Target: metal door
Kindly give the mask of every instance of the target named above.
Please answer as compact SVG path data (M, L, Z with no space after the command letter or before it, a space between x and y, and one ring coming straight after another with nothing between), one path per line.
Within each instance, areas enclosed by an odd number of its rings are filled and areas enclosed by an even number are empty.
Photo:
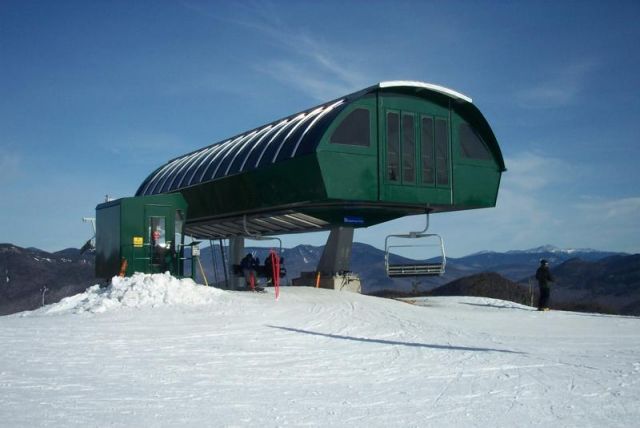
M144 215L145 235L144 256L147 266L146 272L151 273L162 273L168 271L174 274L175 266L175 248L173 240L175 235L174 226L173 207L165 205L145 205Z

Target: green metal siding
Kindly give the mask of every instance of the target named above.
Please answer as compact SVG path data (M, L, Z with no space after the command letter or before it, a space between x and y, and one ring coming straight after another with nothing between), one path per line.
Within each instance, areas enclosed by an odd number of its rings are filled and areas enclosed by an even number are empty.
M200 219L222 217L236 213L257 212L275 207L285 207L301 201L314 202L326 200L327 196L316 154L293 159L239 175L233 176L185 189L180 191L189 205L188 218L191 223Z
M317 154L324 184L326 188L327 199L331 200L364 201L374 201L378 199L377 158L377 112L375 96L369 96L352 103L349 107L344 109L329 127L320 142L317 150ZM370 147L330 143L330 138L345 117L358 108L367 108L370 113Z
M454 200L454 205L460 207L468 208L481 207L491 207L495 206L500 180L501 173L500 168L495 158L488 160L476 160L463 157L461 151L459 131L459 125L465 121L458 113L452 112L452 135L454 143L452 152L454 169L453 173L455 185Z
M96 229L96 258L95 262L96 276L99 278L109 278L118 273L120 265L120 242L121 238L120 229L120 204L106 206L96 210L96 223L98 226Z
M131 275L135 272L153 273L161 271L150 266L151 253L149 237L149 216L165 216L165 236L167 243L173 242L175 235L175 211L179 209L186 212L187 206L181 194L164 194L141 197L124 198L101 204L96 207L96 276L107 279L119 273L122 258L127 258L127 266L126 275ZM178 262L174 260L167 267L173 274L180 275ZM133 237L143 237L143 248L136 248L133 244Z

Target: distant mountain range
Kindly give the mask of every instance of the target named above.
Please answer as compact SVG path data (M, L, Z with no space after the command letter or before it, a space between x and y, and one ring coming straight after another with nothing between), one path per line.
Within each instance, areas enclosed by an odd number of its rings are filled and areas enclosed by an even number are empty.
M514 301L527 300L523 295L530 297L529 284L535 292L537 287L532 277L542 258L547 259L556 278L553 288L552 298L555 305L574 308L578 305L596 306L604 311L640 315L640 255L632 255L588 249L561 249L551 246L503 252L485 251L458 258L448 258L444 276L423 278L419 280L387 278L384 266L384 251L366 244L353 243L351 270L359 274L366 294L427 293L464 278L472 278L434 293L476 293L479 288L486 290L493 289L488 297L502 298L502 290L514 286L519 288L506 292ZM10 244L0 244L0 315L35 308L42 304L42 290L46 285L45 301L51 303L69 295L75 294L98 282L93 276L93 254L80 255L76 248L50 253L33 248L24 249ZM288 273L284 283L300 276L300 272L314 272L322 253L323 246L300 245L290 249L282 249ZM200 254L208 281L222 283L224 278L219 247L214 247L213 256L210 247L203 247ZM246 252L255 252L262 262L270 250L266 248L247 247ZM490 275L476 275L493 272L503 279ZM478 281L486 285L477 286Z
M481 271L491 271L496 272L511 280L518 281L531 275L537 268L541 259L547 260L552 268L572 259L580 259L587 262L600 260L607 257L626 254L621 253L588 249L562 249L549 245L524 250L514 250L501 253L500 252L484 251L460 258L448 258L448 264L462 271L476 272Z
M8 244L0 244L0 315L8 314L36 308L41 306L44 298L45 303L51 303L56 302L67 296L83 292L87 287L96 283L94 272L94 260L92 254L81 255L78 249L67 249L53 253L47 252L33 248L23 248Z

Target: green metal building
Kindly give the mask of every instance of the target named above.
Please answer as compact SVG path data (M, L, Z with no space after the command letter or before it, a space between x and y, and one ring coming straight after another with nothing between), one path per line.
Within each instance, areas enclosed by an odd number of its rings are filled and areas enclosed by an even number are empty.
M177 194L122 198L100 204L96 208L96 276L100 278L110 278L123 270L128 277L135 272L158 273L168 271L183 276L184 242L183 229L187 206L183 198L178 192Z
M186 209L182 233L197 239L238 238L326 230L351 230L370 226L412 214L435 213L495 206L502 172L505 166L499 145L488 123L469 97L452 90L423 82L393 81L378 84L251 130L171 160L157 169L140 186L134 198L169 197L163 201L175 212ZM152 239L149 215L145 214L141 231L128 231L143 236L147 243ZM339 239L339 247L350 246L350 239ZM112 208L109 204L98 207L99 211ZM119 238L129 245L130 235ZM329 264L337 271L339 265L335 261ZM112 263L113 257L99 255ZM98 214L98 230L103 225ZM119 256L125 257L126 250L121 249ZM97 238L100 253L100 232Z
M469 98L452 90L423 82L384 82L238 135L174 159L154 171L137 190L139 196L180 192L189 205L185 233L198 238L216 238L246 235L246 229L266 235L326 229L338 226L365 227L408 215L429 212L435 213L495 206L501 174L505 167L500 148L488 123Z

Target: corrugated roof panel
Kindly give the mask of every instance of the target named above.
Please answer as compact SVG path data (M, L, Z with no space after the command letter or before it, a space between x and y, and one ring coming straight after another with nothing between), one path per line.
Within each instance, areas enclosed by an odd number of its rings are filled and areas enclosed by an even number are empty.
M272 162L273 156L278 147L279 147L280 143L287 134L288 130L292 128L296 124L300 122L306 115L303 113L290 120L286 125L281 128L265 146L262 153L258 159L255 164L256 168L273 163Z
M186 168L182 174L179 181L176 185L176 188L182 188L185 184L189 182L188 177L191 177L198 166L200 162L205 155L208 149L201 149L201 150L192 154L192 160L187 164Z
M199 181L200 182L205 182L210 180L213 178L213 174L216 170L225 154L234 147L235 143L236 143L244 137L244 134L234 139L223 143L217 153L209 159L208 164Z
M207 155L203 158L198 167L192 179L192 184L198 184L202 182L206 171L210 166L211 160L221 152L229 141L225 141L224 143L221 143L214 146L212 148Z
M257 148L261 146L262 141L266 139L270 135L271 131L274 126L269 125L266 132L252 145L250 149L243 158L240 166L236 172L240 172L245 170L245 166L247 165L250 158L253 153L258 152Z
M148 187L148 194L155 194L160 192L155 192L160 182L168 173L174 165L173 163L168 163L159 171L155 175L155 176L149 184Z
M302 141L309 132L319 121L334 109L345 101L343 98L329 105L307 126L302 134L294 146L290 156L291 158L295 157L300 146Z
M303 154L318 144L317 140L304 145L305 150L298 150L303 140L311 135L310 130L315 126L322 126L326 124L321 120L337 106L344 103L346 99L341 99L261 127L250 132L201 149L172 160L147 178L137 193L146 195L173 191L226 176L254 169L264 165L294 157L297 151ZM318 138L319 132L312 137Z
M283 157L279 156L283 148L287 144L288 140L291 146L291 140L296 141L294 139L297 134L296 131L305 129L302 125L308 122L320 113L324 109L321 107L316 109L309 113L292 128L282 140L274 156L273 155L272 164L283 159Z
M234 173L238 171L242 164L244 159L248 154L252 146L252 144L258 137L262 135L270 129L271 125L264 127L257 131L249 138L243 144L236 152L233 157L226 170L224 176L229 175Z
M200 155L198 155L198 158L190 169L189 178L184 185L189 186L197 183L195 180L199 173L203 172L206 165L207 158L220 149L220 145L215 145L202 150Z
M168 190L172 190L178 187L178 183L182 180L190 165L197 156L195 155L198 153L193 153L186 156L185 155L184 160L180 166L175 172L171 174L173 177L169 183Z
M255 145L247 156L246 160L242 167L240 171L247 171L255 169L256 163L262 154L268 142L272 140L277 134L281 128L285 126L289 121L289 119L286 119L279 122L272 127Z
M195 152L187 156L190 159L185 163L183 165L175 175L174 179L170 185L170 188L173 189L180 188L185 177L191 170L195 162L197 162L200 152Z
M343 99L328 108L321 114L308 126L306 132L299 141L300 141L293 150L290 157L292 158L308 154L314 152L326 129L342 110L346 107L347 103Z
M182 167L186 165L190 159L190 156L186 156L181 159L173 161L174 165L167 175L167 176L164 180L161 185L161 193L171 190L171 186L177 177L179 173L182 169Z
M238 153L241 148L246 140L250 140L257 131L253 131L242 138L238 139L230 144L229 148L219 161L216 167L211 176L211 180L226 175L226 170L234 156Z

